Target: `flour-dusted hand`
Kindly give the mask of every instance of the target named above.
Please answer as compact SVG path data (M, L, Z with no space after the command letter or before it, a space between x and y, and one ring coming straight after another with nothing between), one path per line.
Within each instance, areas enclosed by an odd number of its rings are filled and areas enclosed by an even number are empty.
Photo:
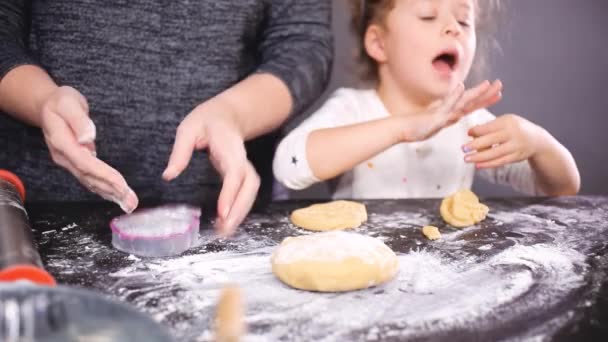
M74 88L63 86L56 89L44 102L40 116L41 126L48 149L54 162L68 171L75 177L88 189L106 199L115 202L126 212L131 213L138 205L138 199L125 180L119 172L96 157L95 141L96 135L95 125L89 116L89 109L87 101L83 95Z
M163 178L169 181L177 177L188 165L192 157L193 151L207 149L212 163L223 179L223 183L217 204L218 212L217 227L221 234L229 235L233 233L248 213L255 201L260 184L260 179L253 166L247 158L244 142L243 134L240 130L231 107L216 97L204 103L193 110L182 122L178 127L175 142L167 168L163 174Z

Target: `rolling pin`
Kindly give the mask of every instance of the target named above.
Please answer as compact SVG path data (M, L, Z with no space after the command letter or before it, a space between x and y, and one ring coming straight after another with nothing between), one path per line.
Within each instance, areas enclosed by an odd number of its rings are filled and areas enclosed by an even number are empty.
M35 246L27 213L24 206L25 198L25 187L19 178L11 172L4 170L0 170L0 282L13 282L23 280L29 281L41 285L54 286L57 282L43 267L40 256Z

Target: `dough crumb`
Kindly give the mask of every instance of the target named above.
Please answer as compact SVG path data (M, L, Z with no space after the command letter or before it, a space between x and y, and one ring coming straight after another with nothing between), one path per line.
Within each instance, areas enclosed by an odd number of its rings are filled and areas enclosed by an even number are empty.
M433 226L425 226L422 228L422 232L425 237L430 240L437 240L441 238L441 235L437 227Z

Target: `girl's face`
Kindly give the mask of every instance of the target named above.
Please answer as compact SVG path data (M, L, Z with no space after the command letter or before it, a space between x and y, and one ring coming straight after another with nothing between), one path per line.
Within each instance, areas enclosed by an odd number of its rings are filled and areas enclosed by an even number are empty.
M376 26L378 40L370 45L366 43L366 47L376 49L376 56L371 56L379 62L380 82L384 82L386 77L402 91L425 100L432 101L445 96L460 83L464 81L470 70L476 47L475 21L476 7L475 0L396 0L395 7L386 17L383 27Z

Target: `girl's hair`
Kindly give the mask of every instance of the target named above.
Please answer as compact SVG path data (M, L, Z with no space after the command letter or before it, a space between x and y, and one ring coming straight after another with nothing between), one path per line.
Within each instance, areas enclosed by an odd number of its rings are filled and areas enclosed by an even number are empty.
M363 82L376 82L378 77L378 66L375 60L370 57L367 52L364 45L364 37L368 27L374 24L383 25L388 13L394 8L396 0L348 0L351 7L352 14L351 23L351 29L356 36L357 48L356 52L358 73Z
M357 44L357 66L360 76L361 81L368 83L378 81L378 66L375 60L370 57L364 47L364 36L369 26L374 24L383 25L388 14L394 7L397 0L348 0L352 11L351 30L355 33ZM476 58L473 69L471 72L473 78L481 78L487 67L487 54L491 48L498 46L492 37L494 32L496 21L495 15L501 10L501 0L475 0L477 9L476 30L478 37L478 44Z

